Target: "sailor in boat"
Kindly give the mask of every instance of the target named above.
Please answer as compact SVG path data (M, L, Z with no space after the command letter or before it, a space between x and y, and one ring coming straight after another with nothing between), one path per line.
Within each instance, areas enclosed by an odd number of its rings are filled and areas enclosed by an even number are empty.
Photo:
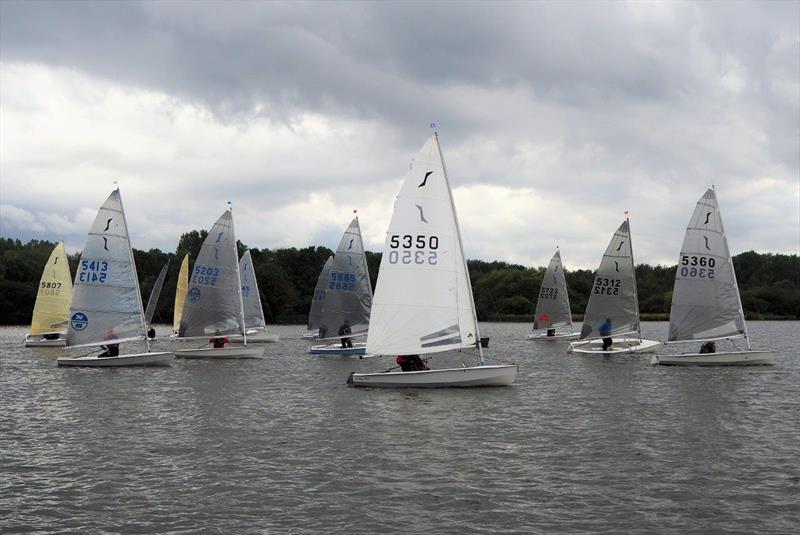
M716 346L714 341L707 341L701 345L699 352L701 354L711 353L715 353L716 351Z
M338 332L339 336L342 336L341 341L341 348L352 348L353 346L351 338L344 336L352 333L351 327L349 323L349 320L345 319L343 325L340 327Z
M150 340L154 340L156 337L156 332L154 328L154 327L151 326L147 332L147 336Z
M546 336L549 337L554 337L556 332L555 328L548 328L546 332Z
M110 344L106 345L101 345L101 348L104 349L103 353L99 354L97 358L114 357L119 356L119 344Z
M599 326L598 330L599 334L603 337L602 340L603 344L602 349L604 351L611 349L612 344L611 331L612 327L610 318L606 318L604 322Z
M209 343L212 343L214 349L221 349L225 347L225 344L230 343L230 339L225 336L221 336L218 331L215 334L215 336L209 339Z
M424 371L429 369L426 363L417 355L399 355L396 360L397 363L403 372L418 371Z
M59 338L59 333L47 333L43 335L43 339L46 340L58 340Z

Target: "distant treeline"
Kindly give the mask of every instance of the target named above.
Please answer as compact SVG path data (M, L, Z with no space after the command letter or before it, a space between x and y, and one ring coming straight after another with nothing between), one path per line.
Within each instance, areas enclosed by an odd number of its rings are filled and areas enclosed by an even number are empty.
M333 252L325 247L278 249L250 249L267 320L273 323L305 323L316 281L324 263ZM753 319L800 319L800 259L799 255L761 254L750 251L734 256L734 263L746 315ZM539 288L546 268L531 268L499 261L491 262L470 259L468 263L479 320L491 321L532 321ZM0 324L29 324L42 269L56 243L34 240L24 244L17 240L0 238ZM207 231L193 231L182 235L175 253L165 253L157 249L146 251L134 250L144 304L160 271L169 260L169 269L155 316L155 322L171 323L176 283L181 260L188 252L191 266ZM636 271L642 319L668 319L676 266L652 266L639 264ZM578 320L583 316L595 272L588 270L565 271L572 311ZM377 279L381 253L366 252L373 289ZM80 257L76 254L69 257L73 277ZM247 246L238 243L240 256Z

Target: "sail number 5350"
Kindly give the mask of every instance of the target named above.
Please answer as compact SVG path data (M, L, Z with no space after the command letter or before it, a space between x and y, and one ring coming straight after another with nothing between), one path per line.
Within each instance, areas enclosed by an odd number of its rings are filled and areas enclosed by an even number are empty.
M438 252L439 240L438 236L433 235L429 236L423 235L391 235L389 241L390 249L388 257L390 264L425 264L436 265L438 261Z

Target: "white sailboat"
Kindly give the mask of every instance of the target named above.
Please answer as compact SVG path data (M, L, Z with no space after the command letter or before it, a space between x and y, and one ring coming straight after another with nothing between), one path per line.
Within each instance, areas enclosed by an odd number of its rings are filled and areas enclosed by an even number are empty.
M238 334L243 337L243 346L238 345L219 348L205 347L175 350L175 356L183 358L260 358L264 350L263 346L248 345L237 250L231 209L227 209L220 217L211 229L203 243L194 265L189 285L188 298L185 303L179 327L179 339L207 339L210 345L212 338Z
M627 218L615 233L601 260L587 306L579 341L571 343L567 351L573 353L598 355L644 353L654 352L662 343L641 338L638 299L629 222ZM604 351L602 340L612 338L612 346Z
M549 264L540 288L534 318L533 332L527 336L528 340L551 342L577 339L580 333L572 331L572 318L564 271L559 250L557 249ZM559 327L567 329L559 331ZM544 330L546 332L534 332Z
M239 261L239 270L242 283L241 289L244 309L244 319L247 330L246 334L248 343L273 343L279 340L279 334L267 332L266 323L254 268L250 251L248 249ZM233 343L243 343L243 335L236 334L229 337Z
M146 335L146 327L137 273L120 192L117 188L110 195L101 207L91 228L81 256L72 297L66 343L66 347L86 347L104 345L110 349L123 342L145 339L148 352L111 356L90 355L79 357L64 357L56 359L59 366L108 367L152 365L168 365L173 359L173 352L151 352Z
M485 365L479 342L478 324L456 211L437 135L433 135L425 144L411 166L396 200L384 247L378 282L374 296L367 341L367 353L378 355L431 355L444 351L477 350L479 366L403 372L352 373L347 381L349 386L380 387L457 387L510 385L515 379L518 367L514 365Z
M30 333L25 336L24 347L64 347L66 340L66 332L73 289L68 261L63 243L58 243L52 252L42 273L33 310Z
M150 333L152 326L152 322L158 302L163 285L170 262L168 260L161 270L151 291L145 310L145 321L147 328L148 338L155 339L155 333L151 338Z
M180 268L176 286L176 293L174 302L173 321L173 337L177 336L179 329L183 311L188 292L189 276L189 256L187 253L183 259Z
M356 216L346 229L337 249L328 266L318 327L318 339L329 343L313 346L308 350L311 355L364 355L366 351L366 343L352 340L364 337L368 331L373 295L358 219ZM348 335L344 330L350 330Z
M302 339L315 340L319 338L319 330L321 314L325 299L331 265L333 261L333 256L330 256L326 261L317 280L308 316L307 327L308 331L302 335Z
M774 350L752 351L749 339L733 264L714 189L710 188L698 201L687 228L679 259L672 298L668 344L711 342L744 338L748 349L703 353L693 352L674 355L662 354L653 355L651 364L674 365L772 365L774 361Z

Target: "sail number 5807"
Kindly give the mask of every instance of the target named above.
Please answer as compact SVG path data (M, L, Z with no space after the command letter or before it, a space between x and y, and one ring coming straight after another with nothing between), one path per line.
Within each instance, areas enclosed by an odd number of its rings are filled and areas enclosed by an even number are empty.
M439 240L438 236L433 235L429 236L421 235L391 235L389 241L390 249L388 259L390 264L425 264L436 265L438 261L438 252ZM403 249L401 252L397 249Z

